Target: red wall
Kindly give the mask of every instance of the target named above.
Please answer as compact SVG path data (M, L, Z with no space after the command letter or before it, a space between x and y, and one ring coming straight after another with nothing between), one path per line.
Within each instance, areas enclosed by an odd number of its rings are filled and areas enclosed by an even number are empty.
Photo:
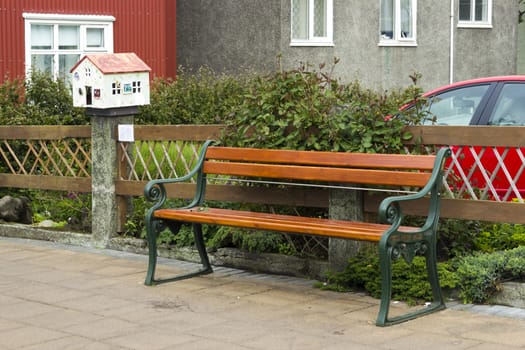
M176 0L30 0L0 0L0 83L6 74L12 77L23 76L25 72L24 20L22 16L24 12L43 13L98 15L110 15L115 17L114 28L114 52L134 52L151 67L153 76L175 77L176 73Z

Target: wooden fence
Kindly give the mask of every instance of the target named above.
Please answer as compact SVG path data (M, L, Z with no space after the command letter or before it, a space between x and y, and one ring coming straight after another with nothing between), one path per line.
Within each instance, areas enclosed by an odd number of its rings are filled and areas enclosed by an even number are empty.
M0 187L23 188L80 192L91 192L91 128L87 126L0 126ZM202 142L207 139L218 137L223 129L222 125L138 126L134 127L134 142L119 142L117 147L119 164L115 184L116 194L121 198L128 196L142 196L145 183L152 178L169 177L184 171L192 166ZM517 180L525 168L524 148L525 144L525 127L480 127L423 126L409 128L415 137L405 145L409 152L414 146L432 153L434 146L446 145L467 146L456 152L451 168L468 152L474 152L477 162L475 166L479 167L487 150L496 151L501 164L505 167L505 159L510 151L518 154L518 175L513 175ZM467 183L466 190L460 193L460 198L454 198L457 193L448 190L457 179L457 172L448 171L446 191L442 206L442 217L525 224L525 207L519 193L515 194L518 202L506 201L486 195L490 190L477 188L475 184L468 184L468 169L464 169L465 175L462 181ZM328 189L296 187L283 193L281 189L255 189L243 186L227 186L216 184L208 188L208 197L217 200L229 200L280 205L328 207ZM169 197L190 198L193 192L193 185L189 183L168 186ZM365 210L374 211L380 198L376 196L365 196ZM417 203L403 208L407 214L419 214L425 209ZM122 199L119 203L120 219L124 218L126 201ZM480 200L476 193L485 193L486 200Z

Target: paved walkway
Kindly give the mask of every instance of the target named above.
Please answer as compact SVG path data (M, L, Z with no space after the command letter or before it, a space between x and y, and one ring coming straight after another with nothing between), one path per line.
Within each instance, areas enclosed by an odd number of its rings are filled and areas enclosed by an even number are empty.
M270 349L356 349L465 349L474 350L525 349L525 316L521 309L453 305L444 311L398 325L385 328L376 327L374 323L379 301L360 294L327 292L312 288L311 281L294 278L253 274L233 269L217 268L215 274L148 288L142 284L146 268L146 257L105 250L88 249L27 240L0 238L0 349L185 349L243 350ZM163 260L161 266L162 274L174 273L193 265L187 263Z

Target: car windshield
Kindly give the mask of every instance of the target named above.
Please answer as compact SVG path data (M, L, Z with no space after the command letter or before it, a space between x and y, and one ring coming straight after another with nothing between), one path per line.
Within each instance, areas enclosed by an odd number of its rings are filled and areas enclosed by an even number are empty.
M525 84L519 83L506 83L503 87L488 122L489 125L498 125L502 126L509 125L518 125L522 126L525 125Z
M490 85L486 84L459 88L452 90L433 96L429 97L428 101L426 105L430 116L422 123L426 125L434 124L441 125L469 125L472 118L479 104Z

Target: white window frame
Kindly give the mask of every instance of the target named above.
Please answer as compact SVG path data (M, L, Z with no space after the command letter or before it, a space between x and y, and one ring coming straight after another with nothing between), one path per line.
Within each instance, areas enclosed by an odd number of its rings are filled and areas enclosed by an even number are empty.
M470 14L471 20L466 21L459 19L459 0L458 3L458 28L492 28L492 0L483 0L487 2L487 18L483 20L479 21L475 21L475 0L470 0L470 8L471 16Z
M318 37L314 36L314 10L313 12L314 4L314 0L308 0L308 21L310 25L308 27L308 39L293 39L293 25L294 21L293 6L293 0L291 0L290 3L291 7L290 11L291 15L290 28L290 38L291 36L290 46L334 46L333 39L333 0L326 0L326 16L325 20L326 24L326 36L322 37Z
M88 15L71 15L51 14L29 13L23 13L23 17L25 21L25 66L26 76L30 77L32 66L32 54L44 54L53 55L53 68L52 75L56 80L59 76L60 69L59 64L59 55L78 54L80 60L85 54L96 53L114 53L113 26L116 17L110 16ZM31 40L31 26L40 24L53 26L53 47L50 49L32 49ZM61 25L70 25L79 26L79 45L78 49L59 49L58 44L58 27ZM104 29L104 47L89 47L88 49L86 34L88 28Z
M417 46L417 0L411 0L411 7L412 11L411 15L412 30L413 34L411 38L406 38L402 37L401 32L401 0L393 0L393 33L392 38L385 37L381 33L381 27L382 5L380 0L380 18L379 41L378 46Z

